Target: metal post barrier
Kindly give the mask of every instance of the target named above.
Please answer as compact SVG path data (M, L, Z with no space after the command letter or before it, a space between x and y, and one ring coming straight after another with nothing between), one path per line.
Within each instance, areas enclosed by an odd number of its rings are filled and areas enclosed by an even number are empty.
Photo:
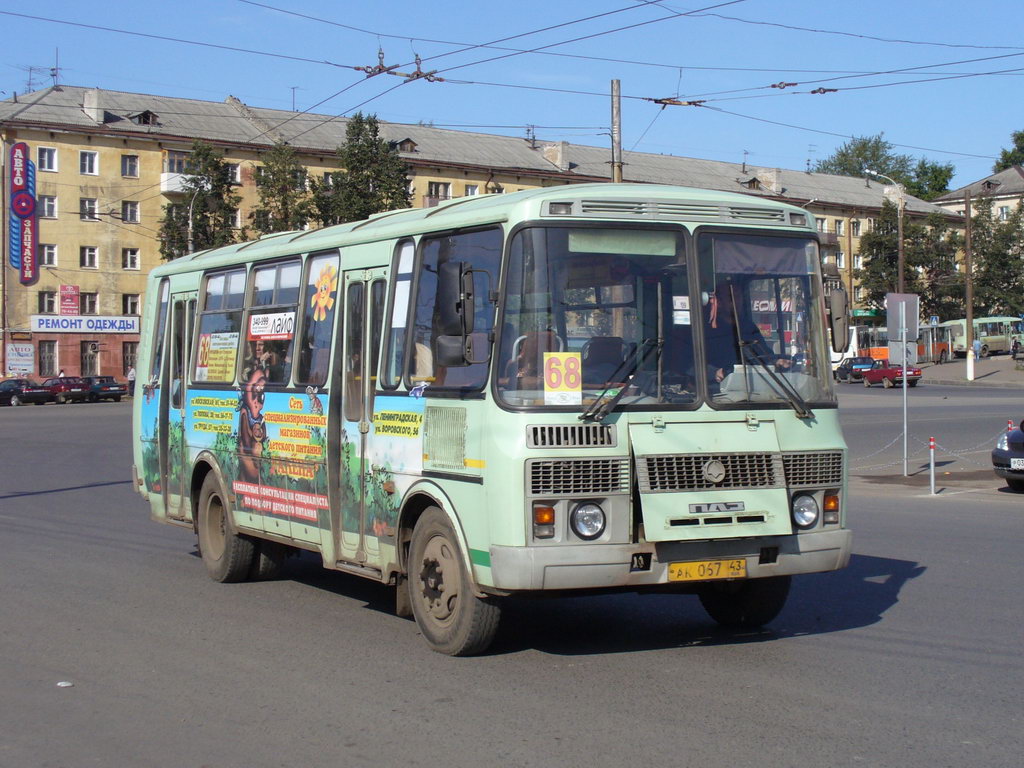
M1014 427L1012 419L1008 419L1007 426L1007 432L1008 432L1012 431Z
M929 453L930 475L930 489L931 495L935 495L936 492L935 487L935 437L929 437Z

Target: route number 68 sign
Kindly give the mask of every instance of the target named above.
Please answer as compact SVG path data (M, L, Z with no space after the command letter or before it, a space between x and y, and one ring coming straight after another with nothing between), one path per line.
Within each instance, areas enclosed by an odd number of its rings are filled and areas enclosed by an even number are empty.
M544 367L544 405L580 405L582 401L582 366L580 352L546 352L543 357Z

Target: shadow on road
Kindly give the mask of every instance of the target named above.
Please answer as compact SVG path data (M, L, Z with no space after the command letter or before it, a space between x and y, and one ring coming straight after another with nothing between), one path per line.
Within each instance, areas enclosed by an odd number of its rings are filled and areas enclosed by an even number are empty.
M86 489L123 485L131 485L131 480L123 480L86 484L61 488L17 492L9 493L5 495L0 495L0 499L9 499L23 497L43 495L76 491Z
M844 631L879 623L886 611L898 602L903 585L924 573L925 567L915 562L864 555L853 555L849 566L842 571L796 577L785 609L776 620L763 630L739 632L722 629L709 618L694 595L620 593L574 597L504 598L501 628L489 656L532 650L566 656L634 652L681 647L741 644ZM383 585L323 569L317 557L307 554L287 562L284 577L364 603L366 608L394 616L394 589ZM409 621L409 631L416 632L413 622Z

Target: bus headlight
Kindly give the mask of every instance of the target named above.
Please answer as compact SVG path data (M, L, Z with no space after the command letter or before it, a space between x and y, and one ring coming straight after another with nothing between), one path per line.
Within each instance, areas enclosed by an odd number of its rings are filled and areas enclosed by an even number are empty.
M570 524L573 531L579 538L586 540L594 540L602 535L606 526L606 516L602 508L598 504L588 502L577 505L573 510L570 516Z
M805 529L814 526L818 520L819 512L818 504L812 496L802 494L794 497L792 504L792 518L794 523L798 528Z

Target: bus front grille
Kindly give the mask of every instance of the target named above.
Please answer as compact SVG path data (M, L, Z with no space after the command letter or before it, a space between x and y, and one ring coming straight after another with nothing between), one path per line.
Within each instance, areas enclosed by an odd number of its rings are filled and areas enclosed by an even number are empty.
M671 492L715 489L756 488L784 488L784 476L781 455L766 454L737 454L653 455L638 457L637 462L638 481L641 493ZM725 476L718 482L714 482L718 469L714 462L720 462Z
M598 424L577 424L575 425L531 425L527 427L527 447L532 448L571 447L614 447L616 443L614 425Z
M803 452L783 453L783 459L788 487L840 486L842 482L843 455L841 451L831 451L827 452Z
M604 458L600 459L555 460L534 460L529 463L529 488L531 496L602 495L629 492L629 466L627 458Z

